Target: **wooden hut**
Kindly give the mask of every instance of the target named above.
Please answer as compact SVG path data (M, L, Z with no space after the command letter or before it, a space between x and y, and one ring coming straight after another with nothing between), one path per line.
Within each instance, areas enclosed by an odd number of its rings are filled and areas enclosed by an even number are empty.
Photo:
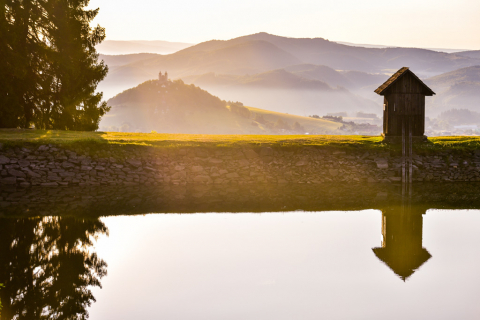
M425 127L425 96L431 96L436 94L425 84L407 67L403 67L394 74L388 80L375 90L375 93L384 96L383 115L383 135L386 142L401 142L403 137L408 136L412 137L413 142L427 140L424 135Z

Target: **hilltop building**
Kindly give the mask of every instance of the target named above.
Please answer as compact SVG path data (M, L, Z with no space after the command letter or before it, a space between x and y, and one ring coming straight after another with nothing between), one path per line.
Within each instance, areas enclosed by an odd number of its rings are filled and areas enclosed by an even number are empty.
M424 83L407 67L403 67L394 74L388 80L375 90L375 93L384 96L383 112L383 135L386 142L401 142L403 137L412 137L413 142L417 142L426 140L426 136L424 136L425 128L425 96L433 96L435 93Z
M162 75L162 73L160 70L158 78L160 84L164 84L168 83L168 74L166 70L164 75Z

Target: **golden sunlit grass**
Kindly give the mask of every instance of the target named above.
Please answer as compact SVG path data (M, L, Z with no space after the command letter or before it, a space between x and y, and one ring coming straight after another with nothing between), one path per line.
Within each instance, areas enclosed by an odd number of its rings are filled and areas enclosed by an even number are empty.
M342 124L337 122L330 121L323 119L319 119L301 116L288 114L267 110L250 107L245 107L252 112L262 115L264 119L274 123L280 118L285 121L291 124L297 122L307 130L321 132L324 130L335 130L342 126Z
M306 145L310 146L341 145L361 144L370 145L383 145L381 137L363 136L316 135L217 135L183 134L139 133L105 132L83 132L50 130L46 131L42 130L0 130L0 141L13 144L24 143L49 144L69 144L77 142L86 142L112 144L146 145L153 146L221 146L226 147L236 145L262 145L293 146Z
M380 136L371 136L351 135L347 136L337 135L216 135L182 134L140 133L105 132L88 132L45 130L22 130L0 129L0 141L6 145L39 144L50 144L91 146L95 149L100 149L108 145L125 145L136 146L169 147L199 146L208 147L258 146L287 147L314 146L324 147L359 148L385 150L398 149L398 147L385 144ZM465 150L473 150L480 149L480 137L473 137L459 136L457 137L439 137L429 138L430 142L416 145L415 150L444 150L448 149Z

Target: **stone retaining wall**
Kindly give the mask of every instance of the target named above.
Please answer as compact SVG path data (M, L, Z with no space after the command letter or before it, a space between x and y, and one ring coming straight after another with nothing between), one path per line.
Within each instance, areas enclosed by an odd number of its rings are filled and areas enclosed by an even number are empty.
M253 148L241 147L211 149L199 147L175 148L142 148L148 152L138 152L136 148L120 151L103 151L87 155L88 151L75 151L52 145L42 145L34 147L12 148L0 150L0 184L22 187L36 186L141 185L231 184L236 185L266 183L273 184L347 182L391 182L400 181L401 170L400 157L386 152L344 151L313 147L296 148L292 149L264 147ZM450 152L446 151L430 155L414 155L414 181L480 181L480 152Z

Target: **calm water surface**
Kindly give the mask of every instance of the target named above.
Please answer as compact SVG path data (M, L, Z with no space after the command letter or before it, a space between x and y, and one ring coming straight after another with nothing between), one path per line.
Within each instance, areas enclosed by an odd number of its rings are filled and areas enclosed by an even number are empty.
M382 212L374 210L355 212L299 212L248 214L166 214L129 217L110 217L102 219L110 230L110 237L100 237L93 250L108 263L108 276L102 281L103 289L92 290L98 301L89 310L92 319L364 319L480 319L480 314L480 246L480 212L475 210L466 211L428 211L423 217L423 248L414 248L419 235L406 216L396 222L406 224L389 226L395 234L386 236L400 237L406 244L389 243L382 235ZM385 240L387 250L393 244L393 253L403 258L403 262L390 261L392 268L374 254ZM410 267L417 269L403 281L404 271Z
M0 191L0 271L2 311L1 320L72 319L115 320L148 319L381 319L480 319L480 209L480 185L420 185L408 200L394 188L388 189L380 185L366 187L348 186L313 189L309 186L267 187L241 189L208 187L204 189L166 188L160 190L146 189L62 189L34 190L30 192Z

